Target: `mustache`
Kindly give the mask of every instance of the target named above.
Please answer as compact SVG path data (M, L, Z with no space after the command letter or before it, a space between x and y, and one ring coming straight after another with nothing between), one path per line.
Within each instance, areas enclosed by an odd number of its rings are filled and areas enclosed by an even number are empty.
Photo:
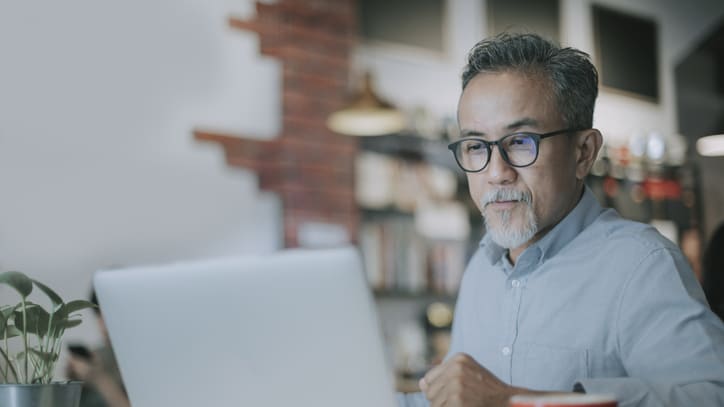
M493 202L500 201L519 201L530 205L532 201L532 197L530 192L525 191L521 191L513 189L498 189L489 191L481 198L481 207L485 207L489 204Z

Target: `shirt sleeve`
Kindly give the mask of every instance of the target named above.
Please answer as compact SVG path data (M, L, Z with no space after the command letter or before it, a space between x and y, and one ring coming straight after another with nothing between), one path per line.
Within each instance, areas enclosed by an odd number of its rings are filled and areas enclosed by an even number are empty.
M419 392L413 393L397 393L398 407L429 407L429 401L425 398L423 393Z
M614 327L617 338L617 351L628 377L614 378L589 378L578 380L587 393L611 394L617 397L620 407L687 406L724 406L724 324L710 311L699 285L685 260L678 250L667 248L654 250L641 260L640 264L633 268L618 300L618 315Z

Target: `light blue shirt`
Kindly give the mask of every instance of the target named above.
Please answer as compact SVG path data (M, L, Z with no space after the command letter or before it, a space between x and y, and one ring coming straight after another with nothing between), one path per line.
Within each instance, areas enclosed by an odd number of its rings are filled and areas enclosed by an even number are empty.
M514 266L508 261L505 250L485 236L464 273L454 319L450 355L460 352L467 353L502 380L512 385L546 391L570 391L578 381L587 392L616 395L620 407L639 406L724 406L724 325L709 309L702 291L680 249L650 226L621 218L614 210L602 208L587 187L578 205L542 239L525 249ZM428 406L427 402L420 393L398 397L402 406Z

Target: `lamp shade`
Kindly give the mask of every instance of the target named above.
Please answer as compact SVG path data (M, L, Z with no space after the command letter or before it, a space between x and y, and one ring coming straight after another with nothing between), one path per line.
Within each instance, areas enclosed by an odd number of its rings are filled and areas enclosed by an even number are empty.
M724 134L718 134L699 138L696 143L697 152L703 156L724 156Z
M327 120L327 126L333 131L340 134L352 136L373 136L397 133L403 130L406 125L405 115L386 102L381 100L373 91L371 73L365 73L363 87L348 106L331 114Z

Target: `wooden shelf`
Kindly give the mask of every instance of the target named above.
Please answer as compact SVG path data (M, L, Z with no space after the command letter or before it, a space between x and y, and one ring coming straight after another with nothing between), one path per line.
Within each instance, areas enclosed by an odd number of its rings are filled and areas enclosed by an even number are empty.
M416 135L410 134L402 133L400 134L365 137L359 139L359 146L361 150L370 151L393 156L412 161L424 161L433 164L452 169L459 177L463 177L463 173L459 168L452 154L447 148L447 142L442 140L436 140L426 139Z
M401 210L393 206L390 206L382 208L376 208L360 207L360 213L363 219L368 220L380 219L393 218L397 218L401 217L406 218L413 218L415 213Z
M375 297L379 299L402 300L418 299L428 301L439 301L453 303L456 298L454 294L428 291L420 291L416 292L403 290L375 290L374 293Z

